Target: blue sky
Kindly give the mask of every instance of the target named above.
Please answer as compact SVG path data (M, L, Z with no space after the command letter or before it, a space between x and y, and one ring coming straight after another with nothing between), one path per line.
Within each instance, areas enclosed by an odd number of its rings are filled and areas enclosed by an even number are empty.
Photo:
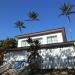
M15 24L14 24L17 20L27 20L28 18L27 16L29 11L35 11L39 13L39 17L40 21L31 22L27 22L25 21L25 25L26 27L27 28L23 29L23 34L27 33L31 33L31 26L32 28L32 32L44 31L45 30L54 29L58 28L65 27L66 35L67 35L67 39L70 40L70 36L69 34L67 22L65 17L59 17L59 15L61 12L59 8L65 3L70 3L75 5L75 0L0 0L0 35L1 33L0 37L0 41L2 39L4 39L8 37L13 37L20 34L19 30L15 28ZM75 20L75 15L71 15L71 26L72 30L73 40L75 40L75 25L74 25L75 23L74 18ZM75 8L74 9L75 11Z

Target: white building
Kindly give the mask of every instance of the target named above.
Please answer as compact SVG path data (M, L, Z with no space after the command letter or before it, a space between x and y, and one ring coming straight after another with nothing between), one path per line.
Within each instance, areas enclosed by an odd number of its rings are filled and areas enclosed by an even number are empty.
M30 37L35 40L35 39L39 40L41 44L50 44L55 43L66 42L67 41L66 38L65 32L64 28L58 28L60 29L49 30L38 32L28 34L20 35L16 36L16 37L18 40L18 47L23 47L28 46L27 42L26 41L28 37Z

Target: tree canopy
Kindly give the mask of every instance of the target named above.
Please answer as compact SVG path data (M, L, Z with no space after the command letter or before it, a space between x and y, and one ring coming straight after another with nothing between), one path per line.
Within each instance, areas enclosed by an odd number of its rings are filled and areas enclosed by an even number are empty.
M18 47L17 46L17 40L13 38L6 38L5 40L1 40L0 43L0 48L9 48L7 49L12 48Z
M16 29L17 27L22 34L22 29L25 28L26 28L23 21L19 20L15 23L16 27Z

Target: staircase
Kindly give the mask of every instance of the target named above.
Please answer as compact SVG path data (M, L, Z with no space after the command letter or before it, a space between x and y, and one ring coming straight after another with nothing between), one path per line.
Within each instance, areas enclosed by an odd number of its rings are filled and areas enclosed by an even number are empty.
M10 68L10 64L2 64L4 65L0 66L0 74L4 72Z

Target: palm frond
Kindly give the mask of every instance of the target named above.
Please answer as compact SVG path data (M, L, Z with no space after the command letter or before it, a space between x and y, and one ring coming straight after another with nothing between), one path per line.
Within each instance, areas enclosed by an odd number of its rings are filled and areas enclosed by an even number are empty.
M16 29L17 27L22 34L22 29L25 28L26 28L23 21L19 20L16 22L15 21Z
M62 12L59 16L59 17L64 15Z
M16 25L17 26L23 26L24 22L19 20L15 23Z
M30 38L29 37L26 41L30 44L33 43L33 40Z
M34 40L34 42L36 45L40 44L38 40Z
M31 21L35 20L39 20L38 17L38 13L34 11L31 11L31 13L30 11L28 15Z
M64 4L60 9L63 15L66 15L64 16L68 15L73 14L71 13L74 6L75 5L69 4L64 3Z
M75 14L75 12L73 11L71 12L68 13L70 14Z

